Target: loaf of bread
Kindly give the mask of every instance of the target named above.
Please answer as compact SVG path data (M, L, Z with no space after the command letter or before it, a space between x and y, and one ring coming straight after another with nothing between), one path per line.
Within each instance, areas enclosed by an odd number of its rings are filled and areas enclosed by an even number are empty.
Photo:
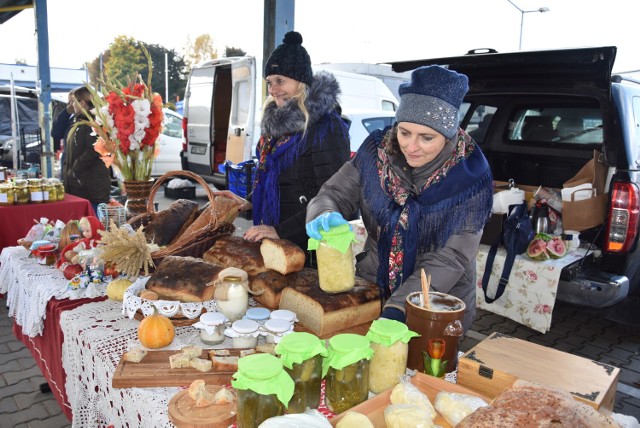
M302 270L305 263L305 254L303 250L295 244L290 241L283 239L272 239L264 238L260 247L260 251L266 268L280 273L284 275Z
M557 389L518 380L513 387L505 390L496 397L489 406L481 407L463 419L456 427L462 428L471 427L476 428L506 426L552 426L575 427L619 427L615 421L582 402L577 401L567 392Z
M156 292L160 299L187 302L201 302L213 299L215 289L214 282L223 268L196 258L191 257L167 256L158 266L147 282L146 289Z
M233 223L241 210L245 209L247 201L227 191L218 192L214 198L214 207L209 202L197 212L197 218L183 231L187 235L191 235L208 226L212 223L216 224L221 223Z
M315 273L315 280L309 282L305 285L298 285L291 287L287 287L282 290L279 306L280 309L285 309L295 312L301 324L306 328L317 335L323 337L340 330L356 326L373 320L379 317L381 310L380 292L378 286L356 276L354 288L348 292L336 294L329 294L319 288L317 276L317 271L310 270Z
M146 237L149 242L153 242L160 246L168 245L175 239L181 235L197 217L199 206L197 202L184 199L178 199L165 209L154 214L152 220L145 226L144 231Z
M286 287L299 288L304 288L318 283L318 275L316 270L309 268L303 268L302 270L286 275L270 270L259 274L254 277L250 283L251 290L255 293L253 299L261 305L270 309L278 309L282 292Z
M248 241L238 236L225 236L216 240L213 246L203 255L203 259L208 262L221 266L238 268L244 270L251 277L268 270L264 265L263 259L260 250L261 242L256 242Z

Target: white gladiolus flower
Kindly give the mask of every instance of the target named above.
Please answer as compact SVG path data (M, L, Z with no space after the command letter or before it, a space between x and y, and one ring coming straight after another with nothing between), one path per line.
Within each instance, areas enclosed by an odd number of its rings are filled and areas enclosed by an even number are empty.
M150 105L150 101L147 99L137 99L139 100L133 100L132 105L136 114L136 116L140 115L146 118L147 117L151 114Z

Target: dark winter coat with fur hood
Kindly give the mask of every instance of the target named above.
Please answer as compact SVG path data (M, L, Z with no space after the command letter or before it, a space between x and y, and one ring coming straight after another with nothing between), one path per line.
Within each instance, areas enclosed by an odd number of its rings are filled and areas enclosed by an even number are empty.
M313 83L309 86L305 106L309 114L309 120L306 133L302 132L304 125L304 115L295 100L291 100L279 108L274 103L267 106L263 111L261 143L258 147L257 159L261 159L261 150L265 149L265 142L269 141L273 143L284 136L296 137L294 147L288 148L285 155L269 162L260 163L254 195L262 189L264 194L263 205L268 205L269 199L274 200L270 190L265 192L265 175L270 167L274 171L274 161L278 162L277 190L279 197L279 214L273 225L281 238L290 240L306 251L308 237L305 230L305 216L307 203L317 194L322 184L336 172L349 159L350 153L348 126L339 114L338 96L340 92L339 85L334 76L327 72L320 72L314 75Z

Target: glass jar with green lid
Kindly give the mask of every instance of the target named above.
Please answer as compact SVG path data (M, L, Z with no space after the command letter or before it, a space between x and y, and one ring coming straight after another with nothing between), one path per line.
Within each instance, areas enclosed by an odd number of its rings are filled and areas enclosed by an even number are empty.
M57 202L56 188L55 184L49 179L50 180L44 180L43 178L43 201L48 203L49 202Z
M399 376L404 375L406 371L408 355L408 343L411 338L419 336L419 334L409 330L406 324L395 320L383 319L379 319L372 322L366 337L370 339L373 352L369 368L369 390L374 393L379 393L399 383Z
M36 178L31 178L27 180L28 182L28 186L30 201L32 203L43 203L43 194L42 179Z
M326 381L326 404L329 410L337 414L345 411L364 401L368 398L369 361L373 353L369 340L364 336L350 333L336 335L329 340L328 356L323 360L323 375Z
M14 189L12 184L8 182L0 183L0 206L10 206L14 204Z
M29 190L27 184L27 179L14 179L14 202L17 204L28 204L30 199L29 196Z
M349 224L343 224L338 226L332 227L327 231L321 229L319 232L322 237L321 240L310 238L308 242L308 250L316 250L318 270L319 285L322 290L328 293L337 293L349 291L354 287L355 281L355 263L352 250L352 243L355 239L355 235Z
M314 409L318 407L320 402L323 358L327 356L328 352L323 342L315 335L304 332L295 332L282 337L274 351L279 355L285 370L291 377L295 384L293 396L287 409L287 413L302 413L308 408Z
M256 428L268 418L283 415L294 392L294 383L288 373L284 371L283 364L280 359L270 354L261 353L246 356L238 359L238 370L233 376L231 383L237 394L237 418L236 422L238 428Z

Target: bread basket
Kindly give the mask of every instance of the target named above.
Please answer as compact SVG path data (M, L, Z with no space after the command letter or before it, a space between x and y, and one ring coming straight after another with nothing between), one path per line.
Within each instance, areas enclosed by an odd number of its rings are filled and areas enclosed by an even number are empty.
M164 182L177 177L184 177L193 179L203 186L209 199L209 206L202 210L198 217L184 232L168 245L151 254L153 261L157 266L165 256L188 256L200 258L213 244L221 236L232 234L235 229L232 223L241 211L250 209L251 203L229 191L215 191L198 175L188 171L181 170L168 172L156 180L151 190L147 205L147 212L131 218L128 222L135 230L142 226L147 226L156 214L154 200L156 193L162 186Z

